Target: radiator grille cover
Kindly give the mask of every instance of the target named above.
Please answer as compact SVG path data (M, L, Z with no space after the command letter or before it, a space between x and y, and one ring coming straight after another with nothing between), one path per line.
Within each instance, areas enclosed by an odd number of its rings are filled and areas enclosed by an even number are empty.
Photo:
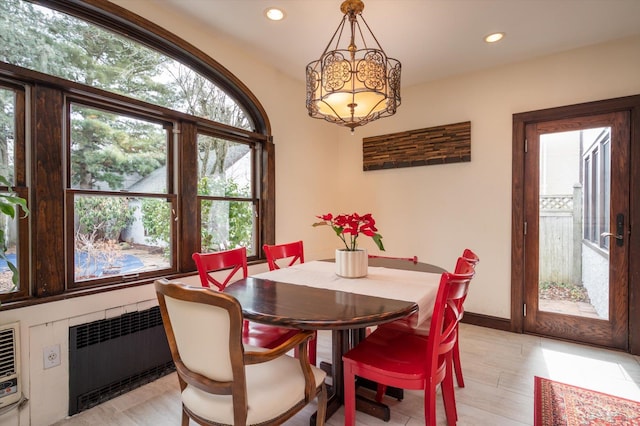
M157 326L162 326L162 320L159 308L152 308L152 309L125 314L120 317L92 322L74 327L77 329L76 346L78 349L89 346L99 344L99 343L142 331Z
M17 374L16 367L17 364L16 359L16 349L15 345L16 343L15 334L16 330L13 328L0 329L0 378Z
M150 382L175 370L162 323L159 306L147 310L129 313L119 317L75 326L69 329L69 364L70 368L69 379L69 415L75 414Z

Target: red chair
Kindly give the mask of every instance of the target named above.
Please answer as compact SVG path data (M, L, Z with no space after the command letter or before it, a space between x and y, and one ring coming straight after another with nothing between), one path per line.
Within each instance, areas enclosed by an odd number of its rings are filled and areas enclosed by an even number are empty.
M463 252L462 257L464 258L470 263L475 266L479 262L479 258L473 251L469 249L465 249Z
M277 262L279 260L285 260L280 264L283 266L289 267L297 263L304 263L304 250L302 241L295 241L295 242L273 245L264 244L263 248L267 261L270 272L271 271L282 268ZM314 338L309 341L308 351L311 365L316 365L317 347L317 334L316 332Z
M215 285L220 291L223 291L238 271L242 269L242 276L237 278L245 278L248 274L246 251L246 247L219 252L209 253L193 253L192 258L196 265L203 288L204 287L211 287L211 284ZM231 268L222 282L214 277L212 273Z
M462 371L460 358L459 345L459 339L456 339L454 348L453 353L453 362L456 379L457 383L459 387L465 387ZM479 258L473 251L469 249L465 249L463 252L462 257L473 266L474 270L476 266L479 262ZM464 302L465 298L461 299L458 308L460 312L460 318L464 313ZM459 271L454 271L455 274ZM455 331L458 333L458 330Z
M270 270L280 269L281 266L276 262L279 260L286 259L286 266L292 266L297 262L304 263L304 256L303 241L298 241L294 242L275 245L264 244L263 248L268 264Z
M343 356L345 411L345 426L355 425L355 398L356 376L386 385L406 389L424 389L425 424L436 426L436 396L437 386L441 385L448 425L455 425L457 418L453 380L451 369L453 349L457 338L457 326L461 315L457 307L458 301L466 296L469 284L474 274L473 265L460 257L459 262L459 274L443 273L434 305L428 337L394 328L379 328Z
M413 263L413 264L417 264L418 262L418 258L417 256L409 257L396 257L388 256L376 255L368 254L368 258L371 259L381 259L400 260L409 261ZM372 329L371 327L367 327L364 334L368 335L371 333Z
M386 327L402 329L407 332L411 332L425 336L428 336L429 328L429 324L424 324L416 329L411 329L406 321L401 319L393 322L381 325L380 327ZM465 387L461 366L459 346L459 340L456 339L453 355L453 361L456 378L459 387ZM461 257L474 267L479 263L479 258L471 249L465 249ZM466 297L460 300L457 308L460 312L462 318L464 311L463 303ZM383 394L383 388L378 388L377 401L380 402ZM455 274L460 272L456 269L462 263L458 262L454 271Z
M245 247L238 248L220 252L206 253L193 253L192 257L196 264L199 274L201 283L203 287L211 287L212 283L222 292L239 270L243 274L237 278L246 278L248 274L246 251ZM278 346L297 334L299 330L266 325L261 324L244 320L243 325L243 343L248 345L272 349ZM228 270L223 280L216 279L212 274L224 270Z

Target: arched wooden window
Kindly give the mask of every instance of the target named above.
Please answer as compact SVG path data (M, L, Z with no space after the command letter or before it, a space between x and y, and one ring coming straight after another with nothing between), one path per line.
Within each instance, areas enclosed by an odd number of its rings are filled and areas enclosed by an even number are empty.
M190 255L195 251L216 251L245 245L252 260L261 258L261 244L274 238L273 202L273 151L268 120L259 102L243 84L225 68L189 44L148 21L106 1L39 1L37 5L23 0L6 0L0 4L0 126L0 173L10 178L11 187L0 187L0 191L17 193L27 199L32 215L12 223L8 252L19 266L20 280L16 288L6 284L11 276L0 262L0 299L6 301L56 295L78 288L104 289L149 282L157 276L169 276L195 270Z

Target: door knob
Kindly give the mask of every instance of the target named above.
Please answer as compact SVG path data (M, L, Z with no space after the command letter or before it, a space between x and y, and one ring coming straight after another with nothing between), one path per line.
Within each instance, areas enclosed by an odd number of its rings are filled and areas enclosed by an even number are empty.
M617 240L616 243L617 246L624 246L624 214L616 214L616 233L604 232L600 234L601 238L608 237L613 237Z
M622 240L623 238L623 236L622 235L618 235L611 233L608 232L604 232L599 235L603 238L608 237L613 237L619 240Z

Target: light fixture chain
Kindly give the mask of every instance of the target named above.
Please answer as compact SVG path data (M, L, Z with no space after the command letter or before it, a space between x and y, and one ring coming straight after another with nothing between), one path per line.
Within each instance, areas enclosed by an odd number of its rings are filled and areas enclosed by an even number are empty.
M365 25L367 29L371 35L373 39L377 45L379 50L383 50L375 35L370 28L368 24L362 15L360 17L362 21ZM362 37L362 32L361 35ZM364 41L364 36L363 39Z

